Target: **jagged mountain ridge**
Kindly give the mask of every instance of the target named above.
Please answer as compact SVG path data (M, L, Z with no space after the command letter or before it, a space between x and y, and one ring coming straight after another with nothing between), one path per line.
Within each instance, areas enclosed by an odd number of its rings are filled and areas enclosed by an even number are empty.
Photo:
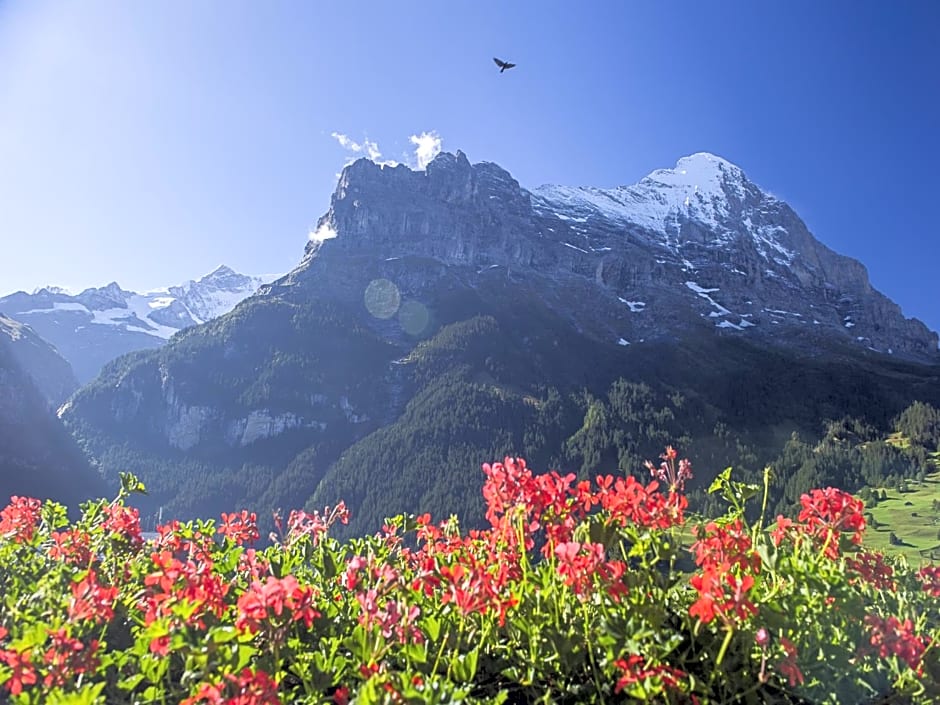
M722 332L754 335L787 345L829 337L885 353L906 355L926 361L938 359L938 336L918 320L905 318L898 306L871 286L865 267L854 259L837 254L818 241L789 206L749 181L741 169L714 155L702 153L680 159L675 169L657 170L635 185L611 190L545 186L527 192L503 169L492 163L471 164L463 153L442 153L422 172L380 166L362 159L344 170L328 213L319 221L318 232L338 233L336 240L317 240L308 245L308 261L324 246L348 253L369 250L391 257L431 257L445 264L491 269L505 268L563 283L574 278L593 284L592 307L570 305L582 325L600 337L626 344L670 334L699 321Z
M588 472L611 466L634 470L669 442L679 442L691 456L722 466L737 464L735 453L762 467L793 430L815 434L822 420L855 413L882 424L914 399L940 400L935 354L936 338L868 286L863 267L818 245L787 206L745 184L738 206L707 198L689 217L678 215L675 233L593 211L557 188L527 191L496 164L471 165L462 153L439 155L423 173L359 161L346 168L297 268L238 305L230 314L178 334L165 347L116 360L60 412L108 477L123 469L143 475L153 502L181 515L208 514L247 504L264 514L306 500L310 509L344 499L361 514L359 528L373 528L384 514L405 511L464 512L478 494L479 463L509 453L527 456L536 466ZM750 221L766 239L730 227L733 207L750 208ZM752 273L759 286L744 300L734 269ZM851 322L841 313L850 289L858 298ZM796 247L801 236L814 248L801 264ZM855 326L881 335L867 344L853 335ZM775 257L807 279L802 290ZM894 356L868 350L891 338ZM772 220L791 217L792 235ZM738 309L738 298L754 307L754 313ZM689 201L699 192L680 185ZM802 324L804 310L819 317Z
M54 345L72 365L79 380L84 383L96 376L104 364L121 355L131 351L158 347L179 330L208 321L231 310L237 303L253 293L270 277L245 276L223 265L200 279L142 294L124 290L115 282L99 288L89 288L74 296L57 287L42 287L31 294L19 292L0 298L0 311L14 319L29 325Z

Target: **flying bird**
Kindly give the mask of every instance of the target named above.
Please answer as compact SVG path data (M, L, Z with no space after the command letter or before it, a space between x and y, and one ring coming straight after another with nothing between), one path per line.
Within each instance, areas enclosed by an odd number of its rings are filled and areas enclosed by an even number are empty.
M505 70L510 69L516 66L516 64L504 61L498 58L494 57L494 61L496 65L500 67L500 73L503 73Z

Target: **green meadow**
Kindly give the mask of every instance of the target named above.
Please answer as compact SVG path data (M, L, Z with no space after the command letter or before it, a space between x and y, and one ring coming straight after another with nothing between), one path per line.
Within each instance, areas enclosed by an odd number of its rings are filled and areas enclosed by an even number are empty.
M903 554L913 567L925 562L940 563L940 513L934 503L940 504L940 452L930 454L935 471L927 475L923 482L907 480L907 491L899 492L897 487L876 488L875 493L880 497L883 490L885 497L874 504L866 503L866 510L874 519L866 529L865 544L871 548L894 554ZM888 441L903 448L908 441L898 434L893 434ZM901 543L892 545L890 538L893 533Z

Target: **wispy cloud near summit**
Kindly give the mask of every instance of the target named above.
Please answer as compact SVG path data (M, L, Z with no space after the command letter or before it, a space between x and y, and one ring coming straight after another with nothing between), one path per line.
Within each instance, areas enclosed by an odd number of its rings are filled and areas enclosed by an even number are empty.
M347 165L363 155L380 166L388 166L393 167L403 163L416 170L424 170L430 162L441 152L443 139L433 130L411 135L408 140L414 147L413 153L402 153L402 161L382 158L382 153L377 143L366 138L359 142L342 133L336 132L331 133L331 137L336 140L341 147L349 153L344 164Z
M341 147L355 155L359 155L363 154L373 161L380 165L397 166L397 162L390 160L381 161L381 152L378 147L377 143L366 138L361 143L355 141L346 135L338 132L334 132L330 135L339 143ZM345 164L348 164L355 160L357 156L349 156Z
M411 135L410 142L416 146L415 151L415 158L417 169L424 170L429 163L442 151L442 138L434 131L429 132L423 132L419 135Z

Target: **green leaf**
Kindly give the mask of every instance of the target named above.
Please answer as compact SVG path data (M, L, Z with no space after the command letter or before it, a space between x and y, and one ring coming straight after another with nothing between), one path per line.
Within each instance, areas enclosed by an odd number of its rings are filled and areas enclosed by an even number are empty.
M52 691L44 701L47 705L101 705L105 702L105 698L100 694L106 685L105 681L93 684L90 684L83 687L79 691L70 693L64 693L61 691Z
M211 629L210 636L213 641L218 644L226 644L240 636L238 630L233 627L235 626L222 626Z
M256 651L250 644L239 644L237 652L237 664L235 670L240 671L249 664Z
M773 553L771 553L771 545L763 541L760 541L756 547L756 551L761 559L763 566L768 569L772 570L775 568L777 555L776 549L773 549Z
M475 649L465 654L459 654L451 663L453 668L453 672L457 680L463 682L471 682L476 674L478 662L479 650Z
M441 629L441 623L439 619L433 616L426 616L423 622L424 630L429 640L433 642L437 641L439 637Z
M404 648L406 657L410 662L418 664L423 664L427 662L427 648L426 643L422 644L416 643L409 643Z
M141 683L145 677L143 673L136 673L118 681L118 687L123 690L132 691Z
M708 488L708 492L712 494L721 491L729 484L732 467L728 467L717 475Z
M147 494L144 483L135 475L129 472L119 472L121 488L120 486L120 496L126 496L134 493Z
M323 577L327 580L331 580L339 573L336 558L332 551L328 550L324 550L322 554L323 556Z

